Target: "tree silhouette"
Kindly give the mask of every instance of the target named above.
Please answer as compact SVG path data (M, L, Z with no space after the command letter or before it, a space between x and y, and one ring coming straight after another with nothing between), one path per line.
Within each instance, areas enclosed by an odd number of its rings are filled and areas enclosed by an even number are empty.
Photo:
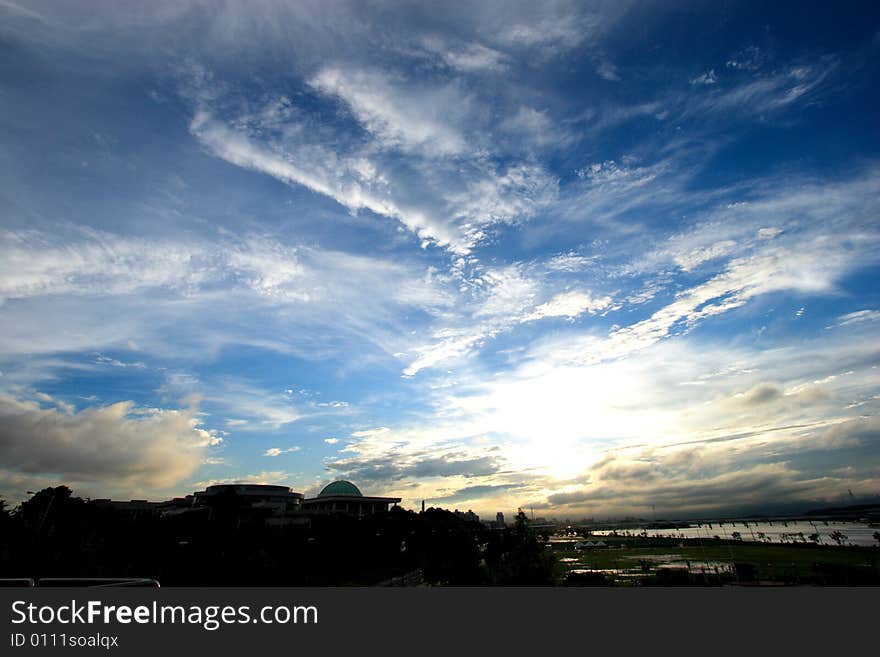
M494 583L502 585L535 586L549 586L553 584L553 569L556 560L551 553L546 550L544 544L529 527L526 514L520 509L516 516L513 528L505 533L503 550L492 569Z
M12 520L8 507L8 505L4 499L0 498L0 548L2 548L3 544L8 541L8 537Z
M33 529L38 533L51 530L55 518L62 517L71 506L83 502L78 498L73 498L71 489L64 485L56 487L47 487L33 494L31 498L21 503L17 514L26 527Z

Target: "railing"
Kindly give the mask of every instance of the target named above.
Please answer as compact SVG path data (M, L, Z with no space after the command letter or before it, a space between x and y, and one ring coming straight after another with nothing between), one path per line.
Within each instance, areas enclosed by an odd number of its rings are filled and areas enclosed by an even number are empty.
M0 587L78 587L137 587L160 588L158 580L147 578L41 578L37 579L27 578L0 578Z

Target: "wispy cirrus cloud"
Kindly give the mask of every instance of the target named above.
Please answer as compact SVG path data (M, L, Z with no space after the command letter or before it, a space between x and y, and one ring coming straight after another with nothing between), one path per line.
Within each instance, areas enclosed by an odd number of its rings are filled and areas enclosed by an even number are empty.
M557 196L557 180L537 164L524 161L501 166L488 147L480 143L484 120L469 121L469 97L454 83L433 90L430 99L410 82L393 80L384 73L330 68L320 70L308 83L314 90L341 101L371 138L365 145L332 151L306 140L295 130L285 131L293 137L277 140L255 139L251 133L263 133L262 113L234 121L252 126L241 132L214 117L206 107L199 108L191 124L191 132L216 155L233 164L265 173L289 184L300 185L333 199L354 213L362 209L400 222L426 245L434 243L458 254L467 254L493 227L527 221ZM341 142L356 143L357 136L341 127L337 133ZM414 161L401 160L401 155L416 156ZM189 95L201 97L198 88ZM274 128L276 117L269 120Z
M700 110L707 111L725 112L737 110L744 110L751 114L780 110L796 102L805 100L820 87L836 68L834 60L812 64L796 65L719 91L705 99Z
M385 74L358 70L351 71L334 68L325 68L317 73L308 83L319 92L339 98L355 117L376 139L376 144L383 148L417 153L430 157L438 157L460 155L476 145L467 143L456 123L463 122L470 104L468 96L454 82L444 86L433 85L422 89L396 86Z
M876 310L865 309L845 314L839 317L834 326L846 326L863 323L864 322L872 322L880 320L880 311Z
M342 251L329 251L252 234L240 239L229 237L170 244L163 239L132 239L109 232L68 230L63 242L47 230L5 234L0 242L0 252L9 256L10 275L0 287L7 301L0 325L8 353L55 353L79 350L131 349L132 344L152 352L173 348L163 337L172 328L188 327L187 348L210 353L225 341L260 344L264 347L321 356L327 347L317 348L314 331L298 331L279 341L277 329L282 325L317 325L330 315L338 317L337 304L344 303L347 308L338 329L380 339L374 345L390 354L407 347L409 339L395 319L401 309L430 314L442 311L452 303L451 283L433 269ZM57 332L46 317L64 315L68 332ZM206 320L212 310L224 307L226 326ZM262 328L240 313L248 306L264 318ZM311 311L291 318L289 308L307 305ZM151 297L148 307L141 301Z
M533 321L549 317L564 317L572 319L586 312L595 313L608 307L612 301L611 296L595 297L588 293L577 291L559 293L548 301L538 306L532 313L525 317L523 321Z
M467 43L449 43L440 37L433 35L423 39L422 45L427 51L438 56L445 64L453 69L467 73L484 72L499 73L508 69L509 59L500 51L475 42Z
M512 330L520 324L551 318L566 318L570 320L587 313L593 314L608 307L611 302L611 296L593 294L590 290L564 291L552 294L553 286L545 281L546 273L542 268L518 264L500 268L475 267L463 280L463 287L469 291L468 303L459 305L459 320L451 324L440 314L440 321L431 334L434 341L413 347L416 357L404 370L404 376L412 376L424 369L463 358L494 338Z
M160 241L126 237L82 228L68 231L68 235L36 230L0 231L0 299L20 299L50 295L127 294L145 288L166 286L184 290L201 282L199 262L207 256L198 245L165 240Z

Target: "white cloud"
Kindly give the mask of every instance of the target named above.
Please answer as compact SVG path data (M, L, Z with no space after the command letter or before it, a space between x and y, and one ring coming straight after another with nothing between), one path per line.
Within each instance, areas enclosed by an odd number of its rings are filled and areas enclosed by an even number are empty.
M612 332L607 339L586 344L576 359L583 362L592 362L598 359L618 358L650 345L670 335L674 328L688 329L707 318L724 313L744 305L754 297L776 291L789 290L807 293L829 292L833 290L836 279L847 270L848 260L844 250L833 251L830 244L822 244L811 251L803 252L781 248L769 249L759 254L735 259L719 274L702 284L680 293L674 301L657 311L649 318Z
M594 297L588 293L577 291L572 291L557 295L547 302L536 307L534 311L525 317L523 321L533 321L548 317L561 317L574 318L585 312L595 313L608 307L612 300L610 296Z
M574 252L569 252L554 256L545 262L545 266L548 270L569 273L574 273L582 271L586 269L595 262L596 258L582 255Z
M282 470L270 471L264 471L257 473L236 476L232 478L202 480L190 483L189 487L196 490L205 489L210 486L218 484L227 484L231 483L240 484L281 485L289 485L295 476L290 473Z
M453 359L460 358L491 338L521 322L524 314L533 304L539 288L535 281L526 273L520 264L496 268L477 267L471 278L465 280L466 286L470 286L472 298L468 308L460 308L459 315L465 316L452 325L444 324L432 331L432 342L416 347L413 351L418 355L403 372L404 376L412 376L422 370Z
M368 429L354 432L351 433L351 436L357 438L370 438L387 434L391 430L387 427L380 427L376 428Z
M765 54L759 47L752 45L744 48L729 59L726 63L727 68L750 71L754 71L760 68L763 64L766 58Z
M277 429L301 419L306 415L283 394L271 393L251 386L242 382L228 381L206 394L206 400L221 404L227 413L247 419L243 423L239 418L227 426L235 427L238 431L255 431L269 429Z
M430 52L439 56L447 66L459 71L467 73L492 72L501 72L507 69L507 59L503 53L478 43L473 43L450 45L437 35L423 39L423 47Z
M618 161L610 160L592 163L575 170L581 183L572 185L555 209L562 219L569 221L587 221L599 225L614 225L619 217L638 207L650 206L656 207L670 201L670 197L680 198L678 188L688 176L688 168L674 159L661 160L651 164L640 164L635 158L625 157ZM623 232L634 229L628 222L615 228Z
M759 239L772 239L778 236L782 231L782 229L777 227L763 227L758 230L757 235Z
M453 234L440 223L434 223L418 211L407 212L398 207L382 190L363 185L350 177L345 177L346 165L340 162L336 155L319 147L311 147L308 152L312 157L311 162L299 164L253 143L246 137L233 131L216 121L207 112L199 112L190 124L192 133L218 156L236 165L265 173L285 182L298 184L331 198L352 211L366 209L377 214L399 220L421 237L435 240L442 245L449 245L453 240ZM351 164L362 170L361 159Z
M383 147L421 153L431 157L460 155L470 146L455 125L467 111L469 100L454 84L443 87L432 86L417 90L404 90L396 86L384 74L374 71L354 71L326 67L310 80L310 85L323 93L337 97L346 104L361 124L374 135Z
M0 235L0 301L50 295L123 294L150 287L167 287L183 290L201 281L197 263L206 256L198 246L164 240L156 241L119 236L84 228L76 228L68 235L35 231L3 231Z
M218 285L247 290L284 302L323 302L329 295L338 301L340 295L363 296L362 292L351 290L353 284L362 284L373 291L389 289L388 302L417 305L424 308L448 303L440 279L428 275L432 271L410 268L400 262L298 245L285 244L273 238L250 235L241 238L231 235L225 240L177 243L161 239L135 239L99 231L62 227L57 231L67 238L63 240L48 231L0 232L0 299L25 299L70 296L117 296L142 294L154 289L162 289L193 300ZM139 365L99 356L98 360L118 367Z
M456 488L502 485L525 479L510 479L510 472L529 479L529 486L500 490L476 509L545 503L550 496L552 509L585 507L612 513L637 507L654 493L673 509L714 509L745 502L745 496L708 494L712 485L725 489L750 480L766 494L754 496L754 502L766 502L776 492L794 501L827 495L834 482L811 475L811 453L848 447L870 450L870 430L860 426L857 417L878 408L875 392L878 376L871 366L880 353L868 343L825 337L805 344L759 348L677 340L655 343L636 357L587 365L561 365L545 351L522 360L502 377L485 376L476 362L458 370L436 389L431 412L412 425L365 434L347 452L352 455L333 462L336 469L368 479L415 484L419 490L401 489L407 498L437 498ZM443 465L449 460L468 462L474 468L469 479L460 480ZM571 496L555 498L574 481L587 477L591 484L570 489ZM566 339L557 335L549 348L567 349ZM836 480L867 483L864 473ZM687 500L688 481L702 492ZM779 474L779 489L758 482L772 482L772 473ZM851 400L862 400L858 410L850 410ZM416 478L415 471L441 478ZM698 387L680 385L694 380L703 383ZM460 456L439 458L457 449Z
M784 108L816 91L830 75L836 66L833 61L811 66L794 66L733 87L692 106L693 109L717 111L728 111L739 110L752 115Z
M464 190L450 193L447 198L452 213L461 223L471 243L476 243L485 236L484 227L496 224L512 224L531 218L535 213L555 200L558 192L558 182L542 168L534 165L521 164L508 167L505 171L492 171L468 183Z
M451 300L446 281L431 268L421 270L398 261L386 260L338 251L316 249L312 247L286 245L272 239L252 237L227 251L227 269L239 275L250 289L273 300L284 302L308 302L313 308L312 313L323 307L335 315L340 302L351 312L363 307L364 315L377 317L389 312L388 306L414 307L429 312L448 306Z
M281 297L287 300L309 301L311 299L308 276L295 248L284 248L281 244L262 241L251 240L244 248L238 248L230 252L227 265L235 272L243 276L247 285L259 293L269 296Z
M509 134L511 142L542 148L563 148L572 141L573 137L559 121L553 120L547 111L538 110L532 107L521 105L515 113L500 123L499 127Z
M177 409L142 408L129 401L74 412L70 409L44 408L36 403L0 393L0 470L6 476L15 475L59 481L100 491L104 494L109 491L131 495L138 491L153 491L172 487L190 475L202 464L210 447L221 442L216 433L203 428L197 408Z
M289 448L284 449L276 447L270 448L264 452L263 456L272 457L276 457L282 454L287 453L294 453L300 451L301 448L298 446L294 446Z
M866 309L845 314L839 317L838 318L835 326L846 326L868 322L872 322L880 320L880 311Z
M19 16L37 20L42 22L46 20L43 15L35 11L23 7L7 0L3 0L0 4L3 8Z
M690 80L690 85L710 85L718 83L718 78L714 70L715 69L711 69L703 74L695 77Z
M363 157L342 158L317 146L278 153L251 142L248 138L233 131L201 112L193 120L191 130L214 154L238 166L256 170L288 183L301 185L333 199L352 211L365 209L382 216L398 220L426 244L433 242L455 253L466 254L486 235L483 226L500 223L511 223L529 218L543 205L556 196L556 182L540 168L532 165L516 165L501 171L477 158L468 165L466 178L457 173L452 180L439 180L437 188L419 188L422 198L405 201L396 199L413 195L408 183L380 184L360 178L365 166ZM306 155L310 158L299 163L295 160ZM439 174L446 170L441 168L434 173Z
M708 314L716 314L722 307L707 298L701 299L674 285L673 266L685 272L717 272L716 276L697 290L701 295L714 289L718 300L729 309L759 295L784 289L796 290L801 293L833 293L836 282L846 273L867 265L876 258L875 245L880 239L867 220L872 214L871 198L878 186L869 171L849 181L825 182L779 179L756 182L744 201L730 202L725 198L732 193L744 197L740 190L725 190L709 207L696 211L682 230L664 239L654 236L643 244L636 238L622 235L613 254L627 259L619 267L611 270L616 277L650 276L645 286L652 298L665 289L676 289L678 302L688 298L704 307ZM629 302L635 303L637 298L630 294ZM631 258L631 252L639 252L638 258Z
M163 240L137 240L141 260L130 254L125 261L86 260L64 261L63 250L48 246L50 231L33 232L17 243L18 259L29 262L40 286L17 284L13 275L5 290L16 303L7 303L0 317L0 343L5 357L29 354L29 361L6 365L8 377L36 368L35 354L81 351L99 352L85 365L77 361L74 367L146 368L150 355L163 354L186 358L199 354L214 354L226 344L248 344L314 359L358 343L358 353L395 353L404 350L411 340L396 320L403 312L434 314L450 307L454 294L450 279L432 267L418 267L410 258L393 260L280 242L268 236L227 234L215 241L192 242L185 250L193 256L181 259L174 269L159 274L148 270L157 263L153 253L184 251ZM107 253L101 245L127 242L117 235L74 230L61 226L56 233L72 235L64 249L71 253ZM105 352L138 350L137 359ZM63 269L44 264L51 260L66 263ZM292 312L291 308L307 305L309 312ZM315 330L330 325L332 330Z
M586 11L576 5L561 3L546 5L536 5L530 4L518 7L514 10L505 6L498 11L493 37L495 42L511 49L529 49L547 56L553 56L574 48L611 25L618 11L623 12L626 3L622 3L613 8L605 7L600 9L591 8Z
M609 307L612 300L609 295L597 295L588 290L567 290L554 293L554 283L548 279L548 273L583 266L583 261L569 254L561 260L551 259L549 268L540 263L517 263L501 267L489 267L477 264L458 272L462 282L462 295L456 308L458 317L439 316L441 321L431 332L432 341L409 350L417 355L403 371L404 376L410 377L422 370L465 357L499 335L514 329L519 325L549 317L561 317L574 318L586 312L594 314Z
M694 249L688 253L680 253L673 258L675 262L684 272L690 272L700 265L708 261L714 260L730 254L736 249L737 243L731 240L724 240L715 243L707 247Z
M596 71L599 76L608 81L620 81L620 77L617 68L614 63L609 60L605 57L599 57L596 66Z
M506 320L520 315L531 305L539 290L538 284L521 265L516 264L503 267L484 269L474 278L479 287L474 312L476 317Z

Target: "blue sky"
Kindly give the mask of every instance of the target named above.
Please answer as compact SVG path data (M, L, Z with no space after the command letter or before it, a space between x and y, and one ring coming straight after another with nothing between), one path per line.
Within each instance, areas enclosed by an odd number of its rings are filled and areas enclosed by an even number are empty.
M880 12L869 3L838 6L779 3L548 3L12 2L0 1L0 493L14 501L40 486L65 482L84 496L163 499L225 480L282 483L310 495L331 479L350 478L366 492L487 514L523 507L544 515L697 514L760 509L788 510L880 496L880 294L880 149L877 115Z

